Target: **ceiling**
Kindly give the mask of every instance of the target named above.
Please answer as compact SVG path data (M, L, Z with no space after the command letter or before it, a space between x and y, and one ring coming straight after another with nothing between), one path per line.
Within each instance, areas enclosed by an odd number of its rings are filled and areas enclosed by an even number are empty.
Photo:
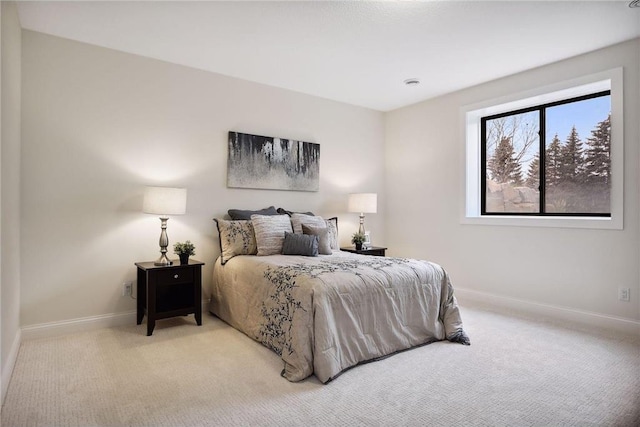
M18 12L23 28L317 96L382 111L387 111L640 36L640 8L628 8L629 1L493 1L279 1L197 1L124 1L18 2ZM408 86L403 83L407 78L420 78L421 84Z

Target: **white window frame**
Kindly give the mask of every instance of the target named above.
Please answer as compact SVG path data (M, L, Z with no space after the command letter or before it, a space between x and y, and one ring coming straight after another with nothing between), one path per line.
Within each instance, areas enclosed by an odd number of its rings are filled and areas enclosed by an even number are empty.
M521 93L462 107L461 112L462 132L465 152L464 179L462 194L461 224L548 227L584 228L603 229L623 229L624 136L623 111L623 68L617 68ZM611 217L568 216L564 217L489 215L481 215L481 180L480 176L481 164L481 137L480 124L483 117L576 97L606 90L611 90Z

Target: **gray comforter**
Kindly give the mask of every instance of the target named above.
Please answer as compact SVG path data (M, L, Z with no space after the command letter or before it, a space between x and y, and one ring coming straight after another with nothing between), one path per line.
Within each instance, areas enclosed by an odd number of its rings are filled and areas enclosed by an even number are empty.
M269 256L237 256L222 266L219 259L214 266L211 312L237 329L272 349L281 356L284 363L283 376L291 381L299 381L313 374L325 384L345 370L358 364L416 346L445 339L469 345L469 340L464 331L458 307L448 275L442 267L433 263L411 259L367 256L338 252L332 255L313 257L275 255Z

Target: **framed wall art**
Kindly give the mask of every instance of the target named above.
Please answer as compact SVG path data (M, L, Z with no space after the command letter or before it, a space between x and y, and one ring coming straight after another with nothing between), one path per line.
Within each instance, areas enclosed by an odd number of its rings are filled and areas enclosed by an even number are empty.
M235 188L267 189L301 191L319 191L319 177L320 145L316 143L306 142L274 137L262 136L229 131L228 152L227 187Z

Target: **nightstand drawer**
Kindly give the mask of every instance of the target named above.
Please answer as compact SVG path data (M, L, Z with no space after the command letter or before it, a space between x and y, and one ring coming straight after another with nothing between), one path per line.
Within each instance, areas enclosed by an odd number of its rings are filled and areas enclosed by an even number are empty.
M161 270L156 272L158 284L163 285L183 283L189 283L193 281L194 275L194 269L189 267L183 268L173 268Z

